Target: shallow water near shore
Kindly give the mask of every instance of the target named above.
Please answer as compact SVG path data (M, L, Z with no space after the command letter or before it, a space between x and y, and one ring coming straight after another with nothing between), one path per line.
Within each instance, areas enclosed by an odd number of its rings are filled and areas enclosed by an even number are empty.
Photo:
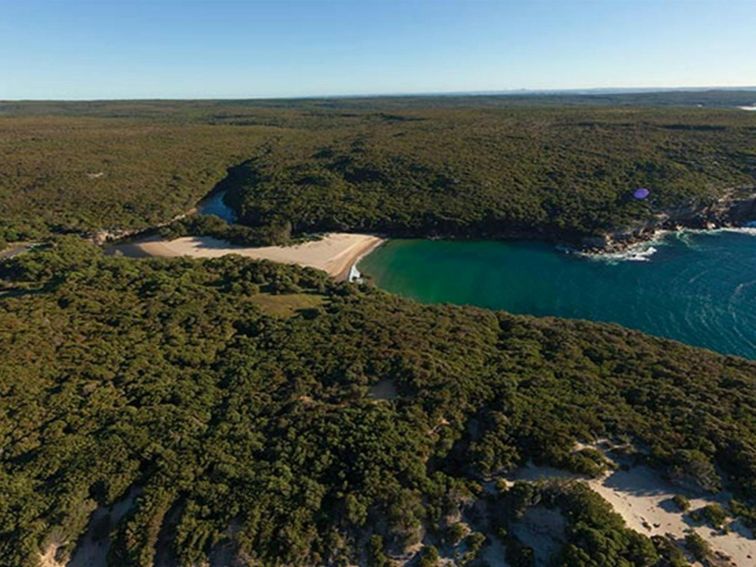
M383 289L427 303L469 304L521 314L545 315L613 322L649 333L722 352L756 359L756 230L747 229L738 231L685 232L667 235L660 240L620 257L586 257L557 250L554 246L535 242L392 240L362 260L358 269Z

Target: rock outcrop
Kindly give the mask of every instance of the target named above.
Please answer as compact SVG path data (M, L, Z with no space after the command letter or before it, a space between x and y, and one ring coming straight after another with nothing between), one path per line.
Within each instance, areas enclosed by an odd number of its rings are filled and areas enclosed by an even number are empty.
M661 231L676 231L686 229L699 229L706 230L731 227L739 227L756 220L756 186L735 188L714 202L703 204L690 204L667 210L656 215L653 219L622 229L607 232L601 235L587 236L580 239L580 247L587 251L600 253L605 252L619 252L637 243L653 239Z

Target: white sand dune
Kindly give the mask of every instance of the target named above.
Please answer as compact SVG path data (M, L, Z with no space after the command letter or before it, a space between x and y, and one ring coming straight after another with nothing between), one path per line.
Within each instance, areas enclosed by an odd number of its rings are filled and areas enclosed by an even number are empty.
M347 279L351 267L361 257L382 243L382 239L373 235L345 233L331 233L318 240L290 246L249 247L232 245L225 241L209 237L184 237L169 241L160 240L156 238L135 242L120 244L111 247L108 252L128 256L180 257L215 258L231 254L257 259L264 259L287 264L294 264L323 270L339 281Z
M726 504L726 495L714 496L700 494L692 495L666 481L653 469L642 465L612 471L598 479L582 479L595 491L611 504L615 511L622 516L628 527L648 536L669 534L681 545L687 529L692 529L710 544L714 552L719 556L721 565L748 567L756 564L756 539L738 519L730 524L728 534L704 526L690 523L686 515L670 501L677 493L689 497L691 510L696 510L706 505L715 503ZM578 475L557 469L529 464L516 472L511 479L529 481L562 479L567 480L581 479Z
M671 502L671 498L683 491L662 479L657 472L645 466L637 466L626 470L617 470L602 478L589 481L590 487L608 501L623 518L630 528L649 536L670 534L677 540L683 540L686 529L692 529L710 544L713 550L729 557L729 564L745 567L756 564L756 542L746 528L738 521L732 523L727 534L706 526L694 525L687 522L685 515ZM691 511L723 499L699 496L690 498Z
M549 565L551 559L562 547L566 539L565 535L566 521L559 509L552 509L537 505L527 509L523 517L512 526L512 530L515 536L522 542L534 550L535 565Z

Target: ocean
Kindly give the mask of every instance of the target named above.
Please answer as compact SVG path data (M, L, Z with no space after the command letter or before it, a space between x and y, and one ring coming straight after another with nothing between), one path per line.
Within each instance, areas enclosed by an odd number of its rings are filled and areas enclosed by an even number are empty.
M427 303L466 304L539 316L550 315L616 323L652 334L721 352L756 359L756 229L726 229L717 231L686 231L668 235L619 255L587 256L560 250L555 246L539 242L419 240L392 240L362 260L357 268L382 289Z

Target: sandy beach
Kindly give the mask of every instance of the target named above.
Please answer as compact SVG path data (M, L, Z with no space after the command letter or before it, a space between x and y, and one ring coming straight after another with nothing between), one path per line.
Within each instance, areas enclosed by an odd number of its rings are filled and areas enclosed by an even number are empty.
M215 258L231 254L257 259L264 259L287 264L294 264L323 270L338 281L345 281L354 263L381 244L384 240L374 235L346 233L330 233L317 240L291 246L249 247L232 245L225 241L209 237L184 237L169 241L161 240L157 238L114 245L107 251L112 254L134 257L178 257Z

